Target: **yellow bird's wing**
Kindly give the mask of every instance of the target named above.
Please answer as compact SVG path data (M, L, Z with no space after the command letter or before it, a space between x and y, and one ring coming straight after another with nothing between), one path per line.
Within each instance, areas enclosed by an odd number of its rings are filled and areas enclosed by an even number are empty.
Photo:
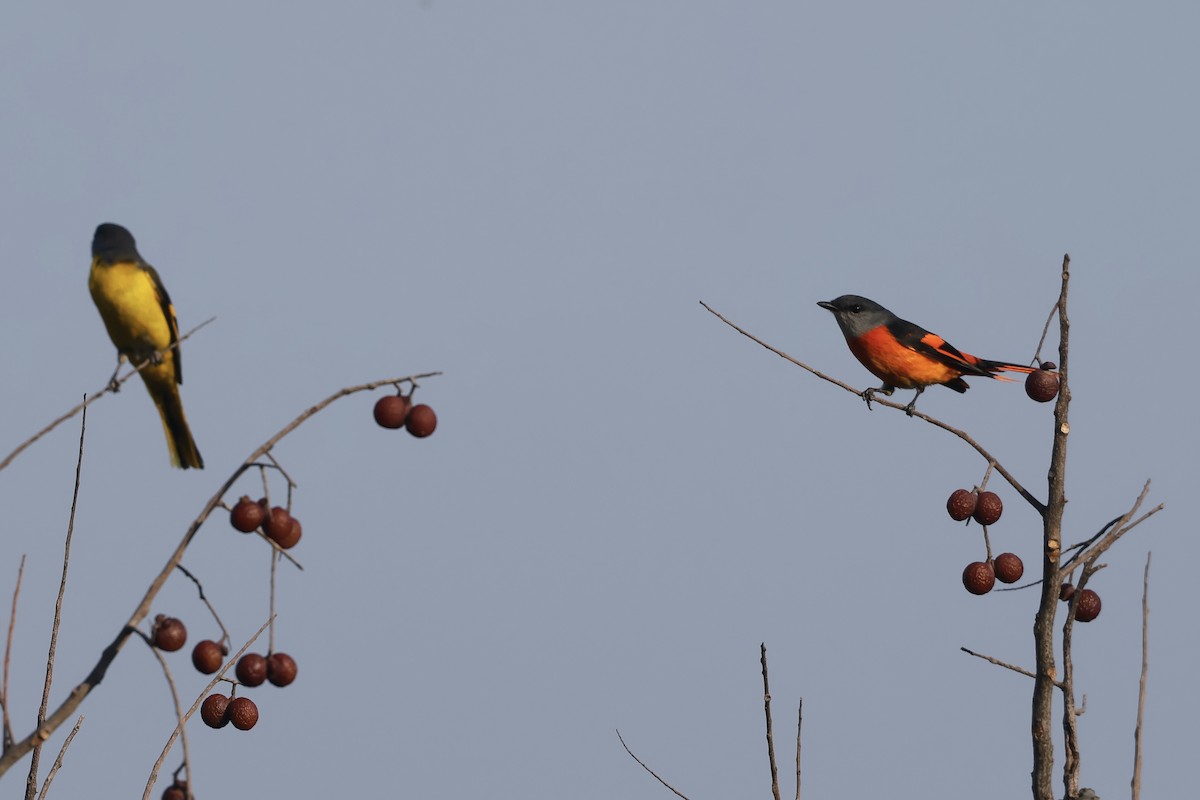
M154 267L144 261L138 264L148 273L153 282L159 303L170 330L170 340L168 346L173 346L177 344L179 339L179 333L177 320L173 304L165 287ZM175 379L177 383L182 384L181 353L181 348L175 347L172 352L175 370Z

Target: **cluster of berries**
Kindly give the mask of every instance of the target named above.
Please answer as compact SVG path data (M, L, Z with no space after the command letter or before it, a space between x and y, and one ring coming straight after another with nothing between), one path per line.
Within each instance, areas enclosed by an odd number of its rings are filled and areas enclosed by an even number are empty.
M973 594L980 595L991 592L997 579L1004 583L1013 584L1022 577L1024 570L1023 563L1017 555L1006 552L989 561L978 561L968 564L964 570L962 579L965 588ZM951 518L958 522L973 519L982 526L994 525L1002 516L1003 504L998 494L988 491L957 489L950 496L947 502L947 510Z

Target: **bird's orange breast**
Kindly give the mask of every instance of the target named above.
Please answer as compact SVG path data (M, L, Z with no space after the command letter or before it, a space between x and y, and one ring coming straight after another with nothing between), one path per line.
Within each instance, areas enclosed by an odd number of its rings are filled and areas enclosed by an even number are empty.
M880 326L848 342L849 348L862 364L888 386L909 389L944 383L962 375L961 371L952 368L902 343L884 326Z

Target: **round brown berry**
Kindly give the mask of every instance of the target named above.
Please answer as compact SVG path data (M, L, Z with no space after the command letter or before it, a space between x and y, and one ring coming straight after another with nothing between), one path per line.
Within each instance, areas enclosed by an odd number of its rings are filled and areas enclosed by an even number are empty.
M1022 578L1024 569L1022 560L1016 554L1005 552L996 557L993 565L997 580L1007 584L1014 583Z
M152 629L151 638L154 646L164 651L173 652L182 648L186 642L187 634L185 625L179 619L165 616L160 614L156 616Z
M286 535L279 535L267 534L281 549L289 549L299 542L302 532L302 528L298 519L293 516L290 519L290 524Z
M267 679L267 662L264 656L254 653L247 653L240 658L235 668L236 678L244 685L252 687L261 685Z
M201 717L205 724L213 728L222 728L228 723L227 710L230 700L227 696L217 693L208 696L202 703L200 710Z
M194 667L203 674L212 674L218 671L222 665L225 653L220 644L211 640L202 640L194 646L192 657Z
M1059 389L1059 378L1057 374L1043 369L1038 369L1028 374L1025 383L1025 391L1031 399L1042 403L1051 401L1057 396Z
M292 683L297 675L297 666L295 661L289 654L277 652L270 655L267 660L267 673L268 679L274 686L284 687Z
M979 493L973 515L974 520L983 525L992 525L1002 516L1003 505L999 496L993 492L985 491Z
M1064 583L1060 586L1059 599L1064 602L1069 602L1075 594L1075 586L1071 583Z
M996 577L993 566L987 562L973 562L964 569L962 579L965 588L973 594L982 595L991 591L994 586Z
M419 404L414 406L409 410L405 425L408 432L415 437L423 438L432 434L436 428L437 422L436 414L430 406L423 404Z
M162 800L188 800L187 783L176 780L172 785L165 789L162 795Z
M965 489L957 489L952 493L947 501L947 510L951 518L957 521L963 521L971 517L975 510L977 501L975 492Z
M265 514L263 507L257 502L253 501L247 496L243 496L234 507L231 512L230 521L232 526L237 530L244 533L249 533L254 531L262 524Z
M291 515L284 508L277 506L272 509L263 523L263 531L270 538L274 540L285 538L290 535L291 527Z
M1079 596L1076 604L1075 619L1080 622L1089 622L1095 620L1099 615L1101 611L1101 601L1099 595L1092 590L1085 588L1079 592Z
M226 714L230 722L240 730L248 730L254 727L258 720L259 714L256 704L247 697L236 697L230 701Z
M389 395L379 399L374 406L374 418L379 426L390 429L397 429L404 427L406 418L409 413L412 404L408 397L401 395Z

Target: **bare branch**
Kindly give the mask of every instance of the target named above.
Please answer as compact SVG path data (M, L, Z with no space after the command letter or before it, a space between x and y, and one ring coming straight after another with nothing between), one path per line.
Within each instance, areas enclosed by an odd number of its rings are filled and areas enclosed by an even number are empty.
M1015 490L1040 514L1045 513L1045 505L1022 486L1017 480L1002 464L967 433L913 408L910 416L920 419L960 438L975 450L996 469ZM702 301L701 305L720 320L759 345L819 378L842 388L851 393L861 396L862 391L819 371L772 346L735 324ZM894 402L875 397L873 402L885 407L907 412L907 406Z
M21 444L0 462L0 471L6 468L25 450L59 425L79 413L85 408L107 394L118 391L119 387L152 363L163 354L176 348L198 331L216 319L212 317L193 328L171 345L156 353L149 359L133 367L131 371L118 379L115 374L105 387L85 397L84 401L55 419L27 440Z
M158 575L153 580L139 604L108 646L104 650L90 672L71 692L54 712L30 734L0 755L0 776L37 744L44 741L72 715L86 697L103 679L109 667L149 611L152 603L181 560L192 540L214 509L220 506L225 495L243 473L276 444L307 420L334 402L349 395L400 382L440 375L439 371L403 378L389 379L343 388L303 412L250 454L233 472L204 506L192 523Z
M798 704L798 715L796 745L796 785L795 800L801 800L801 738L802 724L803 698L801 697Z
M1062 540L1062 519L1066 504L1065 490L1070 403L1069 358L1070 321L1067 311L1070 275L1070 256L1065 254L1062 261L1060 291L1055 309L1059 322L1059 391L1054 410L1054 433L1047 479L1048 493L1043 518L1042 586L1034 624L1035 676L1031 714L1031 734L1033 757L1031 776L1031 790L1034 800L1054 800L1053 782L1054 744L1052 732L1053 708L1053 692L1057 684L1054 624L1061 581L1059 570Z
M993 664L1010 670L1031 678L1036 678L1035 674L1025 669L1000 660L988 655L978 653L965 647L960 647L960 650L970 655L981 659Z
M180 735L183 753L183 767L187 772L189 783L191 778L191 765L190 752L185 725L186 720L180 704L179 695L172 674L166 661L159 649L155 647L150 638L138 630L138 635L143 639L160 664L170 691L177 719L177 726L176 730ZM169 743L152 772L151 787L157 775L157 771L169 748ZM169 741L173 742L173 738Z
M619 739L626 752L645 770L663 785L676 795L684 800L690 800L683 794L668 783L650 768L633 753L625 742L619 731L620 730L616 730Z
M764 704L766 723L766 735L770 767L772 790L774 800L780 800L780 795L778 781L778 772L773 742L771 707L771 697L769 687L767 658L765 643L760 643L760 658L763 678Z
M203 586L197 577L181 564L176 564L175 568L182 573L194 583L198 591L199 597L206 606L215 620L222 632L222 641L230 644L228 631L222 621L212 604L206 596Z
M73 728L64 741L62 745L55 761L48 773L44 782L39 796L39 800L45 800L52 781L63 764L65 753L76 735L79 731L85 716L81 715L76 722Z
M56 601L47 660L43 692L37 720L39 728L45 723L53 677L57 641L61 623L63 599L67 582L70 557L81 477L82 463L86 433L86 420L87 414L85 406L81 420L80 433L72 500L65 540L61 579ZM38 741L34 746L26 789L26 800L32 800L37 790L37 776L42 742Z
M1142 609L1142 660L1139 684L1137 718L1134 735L1135 743L1135 758L1131 789L1132 800L1139 800L1141 785L1143 717L1145 704L1148 663L1148 624L1149 616L1148 591L1151 553L1148 552L1144 571Z
M18 605L26 557L22 554L14 591L6 642L3 667L3 675L0 681L0 709L3 719L2 751L6 751L13 744L13 738L11 722L8 705L8 682L12 644Z

